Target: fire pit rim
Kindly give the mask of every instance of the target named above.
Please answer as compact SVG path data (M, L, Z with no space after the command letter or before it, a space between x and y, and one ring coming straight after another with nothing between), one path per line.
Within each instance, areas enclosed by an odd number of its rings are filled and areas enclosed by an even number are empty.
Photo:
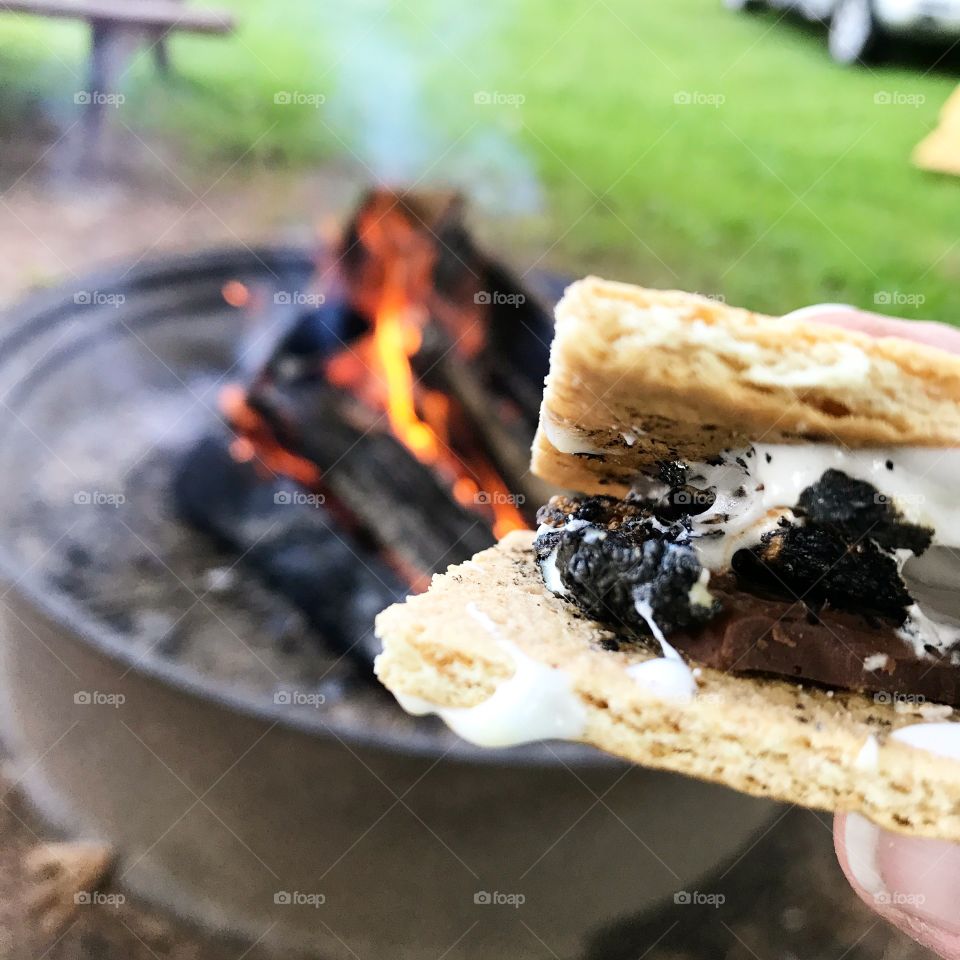
M500 766L517 765L555 767L575 761L578 767L623 765L621 761L578 744L530 744L494 752L460 741L439 743L428 726L415 732L369 731L363 726L284 709L239 687L189 665L171 662L156 656L142 657L117 631L86 612L83 606L29 571L21 572L8 543L0 530L0 580L8 591L15 591L44 616L99 653L147 677L240 714L283 726L311 736L332 735L357 745L385 749L399 749L407 754L433 756L442 752L451 760ZM176 252L146 259L132 269L121 261L106 264L75 280L32 293L0 311L0 369L10 364L31 340L55 324L76 317L77 289L107 290L128 295L148 292L181 276L199 280L201 274L223 273L222 279L273 273L273 268L309 271L315 262L307 248L285 245L256 247L217 247L194 252ZM14 381L21 387L74 345L66 343L44 355L43 360Z

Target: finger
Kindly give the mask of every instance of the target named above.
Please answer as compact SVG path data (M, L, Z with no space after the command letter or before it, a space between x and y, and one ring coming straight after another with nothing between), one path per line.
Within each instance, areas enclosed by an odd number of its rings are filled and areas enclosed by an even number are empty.
M960 960L960 845L937 840L903 836L882 830L860 815L850 814L836 818L834 835L837 854L843 871L861 899L888 920L948 960ZM960 761L960 725L946 722L912 724L894 731L891 738L942 757L944 763Z
M845 875L860 898L885 919L946 960L960 960L960 847L942 841L905 837L884 831L857 814L836 817L834 835L838 859Z
M896 337L926 344L949 352L960 353L960 330L945 324L926 321L902 320L860 310L841 304L822 304L805 307L787 314L786 318L830 325L863 332L876 337Z

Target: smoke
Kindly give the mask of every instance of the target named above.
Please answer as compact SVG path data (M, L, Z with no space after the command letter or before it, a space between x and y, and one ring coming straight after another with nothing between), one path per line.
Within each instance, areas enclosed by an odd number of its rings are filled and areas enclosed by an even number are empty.
M517 138L522 126L522 93L500 94L478 64L495 59L498 35L505 26L502 17L481 4L437 14L421 8L422 17L379 0L344 4L324 27L329 53L336 59L334 88L322 115L370 178L384 185L439 184L462 187L480 205L495 213L531 213L541 205L541 191L534 167Z

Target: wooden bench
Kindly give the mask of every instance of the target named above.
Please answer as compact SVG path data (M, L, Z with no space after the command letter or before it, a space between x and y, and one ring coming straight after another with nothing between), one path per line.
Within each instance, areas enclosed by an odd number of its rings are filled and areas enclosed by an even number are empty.
M77 100L86 106L87 127L95 136L101 125L104 109L109 97L116 94L120 79L139 44L148 41L158 68L165 73L170 69L166 37L174 31L219 35L230 34L236 25L232 14L225 10L187 7L177 0L0 0L0 12L14 13L62 19L83 20L90 24L92 36L86 96Z

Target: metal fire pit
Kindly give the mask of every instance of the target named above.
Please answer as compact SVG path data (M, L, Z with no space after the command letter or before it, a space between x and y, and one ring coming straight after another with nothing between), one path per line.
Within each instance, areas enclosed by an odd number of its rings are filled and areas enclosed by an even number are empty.
M131 892L217 930L334 957L386 955L402 957L581 956L678 890L685 889L732 856L771 815L771 805L676 776L629 768L578 745L544 745L490 752L471 748L431 721L408 719L371 679L320 650L299 649L293 668L274 649L269 616L240 608L265 590L238 566L232 594L198 591L198 570L231 565L198 534L178 527L162 501L133 490L147 463L165 484L165 465L215 422L214 391L235 361L238 315L220 296L225 280L304 290L312 262L304 250L216 252L106 273L27 302L10 316L0 346L0 458L3 473L0 569L6 582L0 650L2 732L26 791L39 809L69 834L106 839L118 849L118 880ZM175 626L156 642L143 640L145 606L157 607L162 593ZM167 555L150 530L174 530L177 550ZM217 663L203 663L207 646L228 651ZM249 675L234 676L233 659L252 664ZM78 590L71 564L87 576Z

